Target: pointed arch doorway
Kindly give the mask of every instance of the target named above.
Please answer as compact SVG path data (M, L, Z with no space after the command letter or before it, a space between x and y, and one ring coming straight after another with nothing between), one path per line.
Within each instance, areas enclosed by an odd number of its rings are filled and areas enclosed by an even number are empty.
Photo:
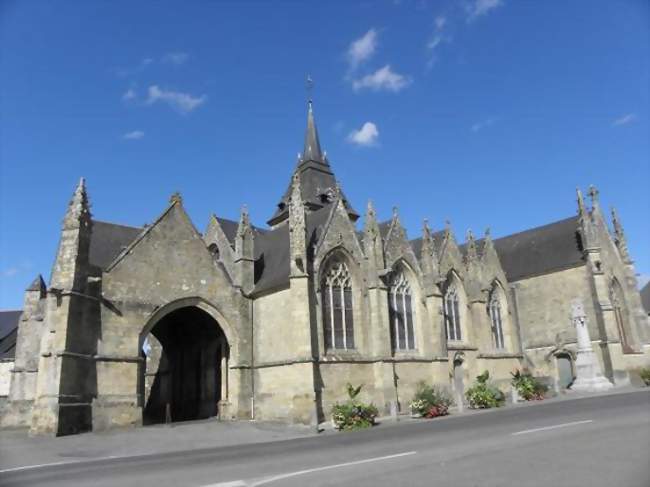
M226 336L218 322L206 311L196 306L184 306L169 312L148 327L142 341L141 349L145 359L140 385L143 411L143 425L203 419L219 415L220 403L227 399L228 389L227 376L229 353L229 345Z

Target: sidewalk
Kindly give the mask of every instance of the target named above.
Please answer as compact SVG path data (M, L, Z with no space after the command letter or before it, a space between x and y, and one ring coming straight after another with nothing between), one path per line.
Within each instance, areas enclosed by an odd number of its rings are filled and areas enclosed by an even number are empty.
M56 438L48 436L29 437L26 430L0 430L0 470L27 466L84 461L114 457L125 457L155 454L252 443L259 443L300 438L317 434L312 427L300 425L287 425L282 423L249 421L223 422L213 419L168 425L154 425L132 429L102 432L92 432Z

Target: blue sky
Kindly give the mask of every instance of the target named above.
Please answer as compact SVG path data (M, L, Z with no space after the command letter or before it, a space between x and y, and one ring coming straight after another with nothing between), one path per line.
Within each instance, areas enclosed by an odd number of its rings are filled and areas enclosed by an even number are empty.
M303 139L306 114L305 76L310 72L315 82L313 94L321 141L345 192L359 212L372 197L382 219L388 219L395 204L412 238L419 235L423 217L439 230L449 218L460 241L469 227L481 234L488 225L496 237L575 215L575 187L598 186L603 206L617 205L641 279L650 277L650 159L648 91L650 13L647 0L521 1L512 0L325 2L4 1L0 2L0 310L21 307L23 290L39 271L48 280L67 203L80 176L86 176L95 218L137 226L153 220L165 209L170 193L181 190L188 213L202 232L211 213L237 220L241 204L247 204L255 224L263 226L286 187Z

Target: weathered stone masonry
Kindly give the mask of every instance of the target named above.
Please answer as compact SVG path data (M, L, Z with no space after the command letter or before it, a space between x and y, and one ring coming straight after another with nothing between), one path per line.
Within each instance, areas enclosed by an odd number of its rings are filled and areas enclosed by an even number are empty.
M486 369L502 388L508 388L511 371L527 366L561 388L571 383L577 342L570 315L572 299L581 298L595 354L606 378L615 384L626 383L637 369L650 361L650 331L620 219L614 212L612 234L600 207L597 190L590 188L591 208L587 207L579 191L577 216L492 241L489 231L478 241L470 231L464 244L459 246L450 225L434 233L425 220L421 237L409 240L396 209L390 219L381 223L369 202L363 223L343 193L320 144L310 103L304 151L267 228L253 226L245 208L238 223L212 216L203 235L192 224L177 193L159 218L142 229L93 220L84 179L79 182L64 218L61 239L48 287L40 276L28 287L16 331L2 332L3 377L10 385L0 421L3 427L29 427L33 433L62 434L216 416L222 419L275 419L307 423L325 420L333 403L344 399L346 383L364 384L363 396L387 413L395 403L404 409L420 380L452 388L460 399L465 386Z

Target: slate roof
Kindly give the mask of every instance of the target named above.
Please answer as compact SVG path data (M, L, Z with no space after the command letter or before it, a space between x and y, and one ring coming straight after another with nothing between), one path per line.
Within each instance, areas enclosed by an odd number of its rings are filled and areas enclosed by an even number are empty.
M290 269L289 225L285 224L275 229L262 233L255 238L255 273L256 279L254 293L256 294L288 286ZM306 229L308 246L315 243L327 221L331 208L325 207L311 213L306 214Z
M238 221L231 220L219 217L216 218L230 244L234 248L235 241L237 232L239 225ZM263 234L269 231L251 225L255 235L256 240L259 234Z
M577 215L562 220L494 240L494 245L507 278L511 282L526 278L576 266L584 262L578 230L579 223Z
M648 282L641 290L640 292L642 305L646 313L650 315L650 282Z
M93 220L92 233L89 256L90 264L105 270L122 250L126 247L142 232L143 228L122 225L95 220Z
M13 359L15 355L15 349L17 337L17 332L19 320L22 313L22 310L12 310L10 311L0 311L0 359Z

